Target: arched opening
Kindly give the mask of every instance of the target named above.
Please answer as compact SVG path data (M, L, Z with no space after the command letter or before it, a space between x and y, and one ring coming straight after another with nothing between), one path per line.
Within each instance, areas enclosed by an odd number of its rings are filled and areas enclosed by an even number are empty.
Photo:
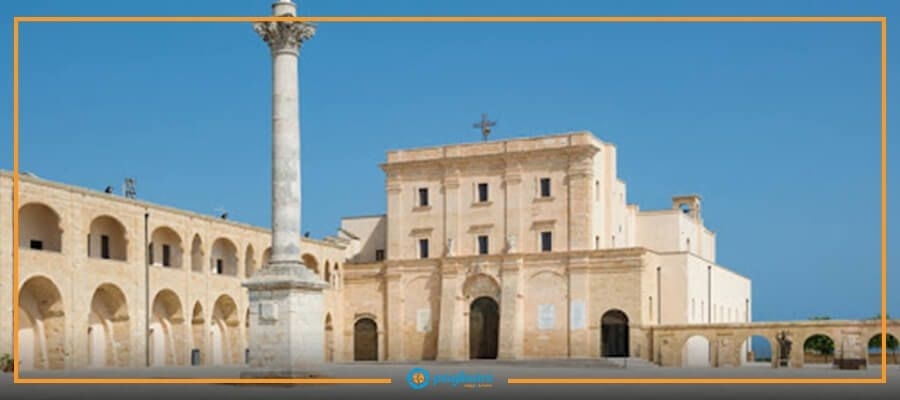
M22 286L18 294L18 330L17 334L19 350L19 366L20 370L45 369L60 369L65 368L66 351L66 340L64 307L61 294L58 288L50 279L43 277L34 277L27 280Z
M261 260L261 265L260 263L261 268L264 268L269 265L272 255L272 251L271 247L265 249L262 255Z
M499 305L495 299L485 296L476 298L470 305L469 314L469 355L470 359L496 359L498 354L499 328Z
M29 203L19 208L19 247L23 249L58 252L62 252L62 235L61 220L59 216L53 209L46 205L38 203Z
M378 343L377 324L372 318L362 318L355 322L354 327L354 361L378 361Z
M217 275L238 276L238 261L237 248L231 240L224 238L219 238L213 242L210 253L210 261L212 274Z
M88 331L89 365L93 367L105 367L124 366L128 365L129 345L131 333L127 302L124 292L114 284L102 284L94 292L91 302Z
M324 274L324 278L325 282L332 286L331 283L331 267L330 262L326 261L325 263Z
M182 268L182 253L183 253L181 237L173 229L163 226L155 229L151 235L151 241L149 245L149 261L151 265L173 268Z
M185 321L181 301L173 291L165 289L157 293L153 301L151 325L150 324L151 364L156 366L185 364L185 350L184 325Z
M215 302L210 323L210 340L213 365L219 365L233 363L237 363L242 359L241 355L242 351L240 344L240 324L238 308L234 300L230 297L226 295L222 295Z
M123 224L115 218L110 216L105 215L95 218L91 223L88 238L88 257L94 258L123 261L127 261L127 249L126 230Z
M601 341L602 357L606 357L610 358L617 357L629 357L630 353L629 320L626 314L620 310L608 310L601 318Z
M325 320L325 336L324 340L325 348L325 362L333 362L334 358L334 333L332 317L330 313L327 313Z
M203 262L204 256L203 245L202 240L199 235L195 234L192 240L191 251L191 268L193 272L202 273L203 271Z
M747 366L772 367L773 348L772 343L767 337L759 335L752 335L743 342L741 347L742 351L742 365Z
M200 359L195 362L204 363L205 351L205 321L203 308L199 301L194 304L192 313L191 328L192 333L193 349L198 351Z
M302 259L304 265L312 271L318 276L320 272L319 269L318 261L314 255L308 254L303 254Z
M869 364L881 364L882 342L882 334L878 333L870 338L867 343L868 351ZM900 342L897 337L889 333L888 332L886 339L886 346L887 364L900 364L900 355L897 354L900 352Z
M256 265L255 254L253 246L248 244L245 251L244 263L244 267L245 277L248 278L252 277L256 270Z
M684 344L682 351L682 365L686 367L710 367L710 342L707 337L700 335L695 335L688 338Z
M830 366L833 364L835 353L835 343L833 339L827 335L821 334L814 334L805 339L803 343L803 366L827 365Z

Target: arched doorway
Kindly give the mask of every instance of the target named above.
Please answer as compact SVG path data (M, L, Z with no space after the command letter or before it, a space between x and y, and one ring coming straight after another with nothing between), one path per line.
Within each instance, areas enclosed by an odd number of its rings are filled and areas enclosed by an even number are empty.
M369 318L363 318L354 323L354 361L378 361L378 348L377 325L373 319Z
M603 314L601 321L601 349L602 357L628 357L630 353L629 348L629 323L627 315L623 312L619 310L610 310Z
M492 297L478 297L471 303L469 313L469 355L470 359L496 359L498 351L499 327L499 304Z

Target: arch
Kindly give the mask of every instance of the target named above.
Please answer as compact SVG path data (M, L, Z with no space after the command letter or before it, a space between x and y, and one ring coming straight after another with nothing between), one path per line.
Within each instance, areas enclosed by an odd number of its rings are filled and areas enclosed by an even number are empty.
M200 363L204 363L206 339L204 310L200 302L198 301L193 305L191 324L192 341L194 350L198 350L200 353Z
M758 334L748 334L742 342L741 351L741 365L750 366L757 366L768 367L772 366L772 358L775 347L772 340L765 336Z
M469 299L475 299L479 297L490 297L496 301L499 302L501 290L499 283L491 276L480 273L469 276L464 282L462 287L463 295Z
M93 367L103 367L124 366L128 365L129 345L131 334L127 300L123 290L111 283L105 283L98 286L93 293L90 307L88 333L88 355L89 365Z
M154 296L150 329L151 359L151 365L177 365L185 363L184 357L186 353L185 326L185 320L181 301L176 293L168 289L162 289Z
M711 367L710 358L710 341L705 335L691 335L685 342L682 349L682 365L685 367Z
M630 344L629 319L623 311L616 309L612 309L605 312L601 318L601 353L602 357L629 357L630 353L629 344Z
M257 268L256 266L255 253L253 246L250 244L248 244L245 250L244 265L244 272L246 278L250 278L255 272Z
M150 255L150 262L152 265L182 269L183 248L181 236L175 230L167 226L159 226L152 231L149 247Z
M218 297L214 304L210 324L210 344L213 364L217 365L233 363L237 363L241 358L240 333L240 321L239 314L236 302L228 295L223 294Z
M88 257L121 261L127 261L127 232L125 226L116 218L109 215L102 215L93 219L90 224L88 239Z
M193 272L203 273L203 261L204 257L203 242L198 233L193 236L191 247L191 268Z
M499 331L499 323L500 313L499 304L495 299L485 296L476 298L470 305L469 312L469 355L470 359L496 359L498 353Z
M327 283L331 284L331 266L329 261L325 261L324 274L324 281Z
M311 270L318 276L320 272L319 269L319 263L316 257L310 253L306 253L302 255L302 260L305 266Z
M818 333L810 335L803 340L802 345L802 358L804 366L808 365L823 364L831 365L833 363L835 354L835 341L829 335Z
M20 207L18 216L19 236L19 247L25 249L43 251L62 252L62 234L61 219L58 213L54 209L47 205L42 203L31 202Z
M868 362L876 365L881 364L882 343L882 335L880 332L868 338L867 344ZM887 364L900 364L900 342L897 337L889 332L886 338L886 346Z
M217 275L238 276L238 252L237 248L233 242L226 238L221 237L213 241L210 252L210 265L212 273Z
M56 284L49 278L42 276L35 276L26 280L19 290L18 295L18 324L19 366L22 370L41 369L60 369L65 368L66 351L65 310L61 293Z
M268 266L271 261L272 253L272 249L273 248L269 247L264 250L264 251L261 258L261 268Z
M332 318L331 313L327 313L325 319L324 327L325 333L324 344L325 342L325 362L334 362L334 333L333 322Z
M354 338L354 361L378 361L378 329L375 320L371 318L365 317L357 320L354 324L353 336Z

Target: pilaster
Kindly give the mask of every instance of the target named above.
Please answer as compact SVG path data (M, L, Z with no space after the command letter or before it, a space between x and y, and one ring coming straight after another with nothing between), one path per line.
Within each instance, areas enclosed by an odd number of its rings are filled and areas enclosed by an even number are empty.
M568 265L569 309L568 327L569 333L569 358L591 358L591 342L588 315L591 315L589 308L591 303L589 288L589 270L590 260L586 257L571 258Z
M524 263L522 258L518 257L503 259L501 267L501 284L500 319L498 351L498 359L504 359L508 360L521 358L523 353L524 312L523 297L521 291L523 287L523 275Z
M397 361L405 359L404 344L405 340L404 336L404 300L405 292L402 283L402 275L392 267L388 266L385 281L387 290L385 319L386 319L387 342L386 357L387 360Z
M458 265L445 260L441 266L442 286L441 290L439 330L437 360L460 360L462 352L460 339L463 328L463 308L460 303L462 278L458 271Z

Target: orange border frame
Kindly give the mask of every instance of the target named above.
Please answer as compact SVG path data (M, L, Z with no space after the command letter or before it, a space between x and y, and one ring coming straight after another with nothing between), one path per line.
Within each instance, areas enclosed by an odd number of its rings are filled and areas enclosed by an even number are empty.
M200 17L136 17L132 16L74 17L31 16L27 17L14 17L13 26L13 263L13 331L18 332L19 248L17 244L19 239L18 215L19 205L19 24L27 22L256 22L266 21L341 22L721 22L875 22L881 24L881 281L881 307L882 357L880 378L846 379L812 378L789 379L753 378L668 378L664 379L652 378L562 378L534 379L508 378L508 384L757 384L884 384L887 380L887 357L886 353L887 329L887 88L887 17L687 17L445 17ZM144 379L116 378L110 379L20 378L17 366L14 371L14 383L144 384L373 384L391 384L392 378L354 379L182 379L148 378ZM13 334L14 360L18 360L18 337Z

